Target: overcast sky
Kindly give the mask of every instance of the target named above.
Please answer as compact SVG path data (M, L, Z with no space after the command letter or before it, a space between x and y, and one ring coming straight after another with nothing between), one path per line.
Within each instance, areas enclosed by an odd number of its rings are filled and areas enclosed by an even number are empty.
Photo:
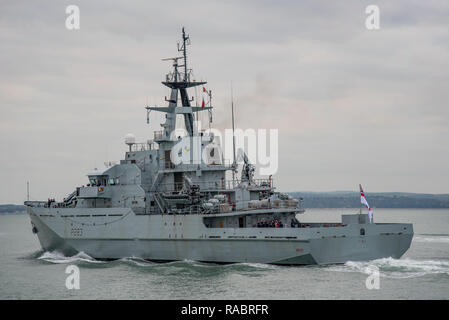
M360 1L121 1L1 1L0 5L0 203L21 203L26 197L26 180L31 182L31 198L45 200L50 196L60 199L87 181L86 173L108 160L120 160L127 149L122 138L131 131L140 142L152 138L152 131L160 129L161 118L152 113L151 125L146 124L145 103L163 105L163 99L169 92L160 83L170 66L160 58L177 56L176 43L183 25L190 35L189 62L197 79L207 80L214 97L214 125L221 129L230 127L230 82L234 88L237 128L279 128L279 169L273 180L280 191L306 191L356 190L361 182L367 193L396 191L433 193L449 193L449 6L448 0ZM80 7L80 30L70 31L65 28L65 7L74 3ZM380 30L367 30L365 7L374 3L380 7Z

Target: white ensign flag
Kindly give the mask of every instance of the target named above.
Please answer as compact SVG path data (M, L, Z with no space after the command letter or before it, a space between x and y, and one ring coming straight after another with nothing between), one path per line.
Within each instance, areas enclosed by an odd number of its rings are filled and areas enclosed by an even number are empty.
M360 187L361 199L361 203L366 206L366 207L368 210L369 220L371 224L372 222L372 210L369 205L365 197L364 192L361 185L359 185Z

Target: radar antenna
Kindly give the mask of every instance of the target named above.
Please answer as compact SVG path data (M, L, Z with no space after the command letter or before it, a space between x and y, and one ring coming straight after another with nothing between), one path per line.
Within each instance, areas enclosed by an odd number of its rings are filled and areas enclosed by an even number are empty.
M166 61L171 60L175 61L176 64L177 62L177 60L183 58L182 56L180 57L174 57L161 59L162 61Z
M184 63L185 64L180 66L183 67L184 67L184 82L189 82L188 79L187 74L188 76L187 59L186 46L189 45L190 45L190 39L189 35L186 35L184 27L182 29L182 38L183 42L181 46L180 46L178 42L178 51L183 53Z
M174 72L173 73L173 81L176 82L178 81L178 60L184 58L182 57L172 57L170 58L165 58L161 60L164 61L173 61Z

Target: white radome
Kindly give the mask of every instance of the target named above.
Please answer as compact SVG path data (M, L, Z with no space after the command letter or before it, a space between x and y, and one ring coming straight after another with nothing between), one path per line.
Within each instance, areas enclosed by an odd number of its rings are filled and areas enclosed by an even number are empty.
M129 133L125 135L125 144L130 145L136 144L135 143L135 138L134 134L130 133Z

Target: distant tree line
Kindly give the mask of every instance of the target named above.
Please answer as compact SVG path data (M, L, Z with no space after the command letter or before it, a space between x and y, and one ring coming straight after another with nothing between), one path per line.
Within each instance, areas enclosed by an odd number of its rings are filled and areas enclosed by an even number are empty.
M365 194L367 200L371 207L376 208L449 208L449 194L440 195L426 194L398 193L374 193L370 194ZM360 194L357 192L293 192L289 194L295 198L304 198L304 208L360 208Z
M25 206L21 205L7 204L3 205L0 205L0 214L8 213L12 213L21 212L25 211Z
M449 208L449 194L427 194L405 193L369 193L365 194L370 206L374 208ZM294 198L304 198L304 208L360 208L360 196L359 192L339 191L334 192L290 192L289 194ZM25 211L25 205L4 204L6 205L0 205L0 214L9 213L21 212Z

